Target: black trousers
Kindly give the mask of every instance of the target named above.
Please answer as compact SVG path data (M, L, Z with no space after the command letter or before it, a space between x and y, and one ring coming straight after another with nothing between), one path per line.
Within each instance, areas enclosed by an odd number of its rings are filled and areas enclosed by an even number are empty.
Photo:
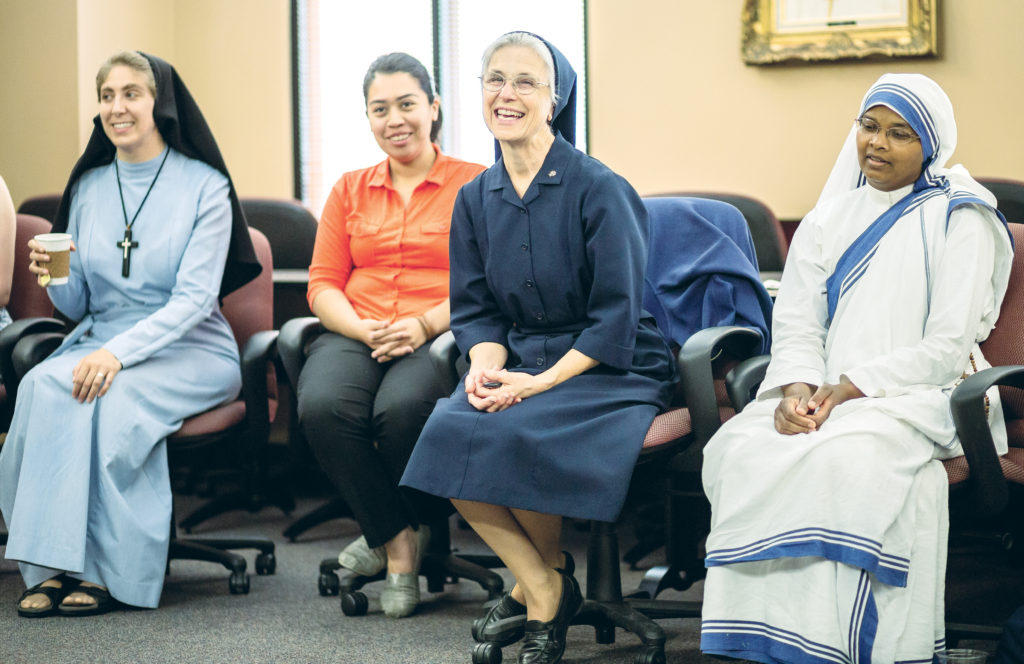
M450 502L413 489L400 488L398 484L422 428L438 399L448 395L453 387L446 386L437 375L428 355L429 343L411 354L382 364L370 357L371 349L360 341L326 331L312 342L298 382L297 393L299 421L320 466L348 504L370 547L381 546L406 527L443 518L452 512Z

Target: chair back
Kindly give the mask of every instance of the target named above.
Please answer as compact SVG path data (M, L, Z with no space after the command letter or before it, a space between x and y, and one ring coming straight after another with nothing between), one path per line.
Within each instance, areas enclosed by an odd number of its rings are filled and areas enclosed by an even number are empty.
M997 200L997 208L1009 222L1024 223L1024 181L1002 178L977 178L977 181L993 193Z
M318 224L311 212L296 200L246 197L239 200L250 227L260 230L267 238L273 250L274 269L308 269L311 262L314 243Z
M18 213L17 218L15 240L15 249L16 253L10 298L6 308L14 320L33 317L48 317L53 315L53 306L45 290L37 285L36 277L29 269L27 242L36 235L49 232L52 224L44 218L30 214Z
M648 261L645 277L644 306L655 318L662 333L674 344L681 347L692 334L707 327L736 325L758 330L764 342L761 352L768 352L772 300L760 280L751 234L741 213L731 204L710 199L679 197L655 197L643 199L650 218L650 235Z
M60 193L33 196L24 200L18 208L17 213L29 214L44 218L51 223L55 220L61 197Z
M1024 338L1021 333L1024 328L1024 223L1010 223L1009 228L1013 236L1015 245L1014 259L1008 286L995 327L981 346L986 359L994 366L1024 365ZM1024 390L1008 386L1000 386L1000 396L1003 407L1010 447L1024 447Z
M730 204L740 211L747 223L755 247L757 258L756 268L761 271L782 272L788 252L786 236L781 224L771 209L763 202L755 198L741 194L718 192L674 192L655 195L659 197L687 197L716 200Z
M231 326L241 353L252 334L260 331L273 329L273 289L272 270L273 258L269 241L263 233L254 228L249 228L250 236L258 259L263 269L256 278L226 296L223 301L221 311Z

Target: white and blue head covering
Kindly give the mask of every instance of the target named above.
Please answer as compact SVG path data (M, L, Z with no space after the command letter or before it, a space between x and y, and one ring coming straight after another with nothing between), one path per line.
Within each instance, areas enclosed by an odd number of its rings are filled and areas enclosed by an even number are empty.
M980 204L995 209L996 199L990 192L973 179L961 164L945 168L957 145L957 128L951 103L947 95L935 81L921 74L889 74L882 76L870 87L861 104L858 117L871 108L879 105L887 107L900 115L920 137L923 155L922 173L914 185L915 192L931 187L937 187L964 195L973 195ZM860 169L856 146L857 124L853 123L838 158L818 200L819 203L866 184L866 180Z
M900 115L920 137L923 157L921 174L913 184L912 191L873 222L844 253L826 284L830 320L842 295L850 289L867 267L879 241L899 218L922 205L928 199L943 195L949 203L943 207L929 206L945 215L943 222L948 224L949 216L957 206L972 204L991 212L991 217L1005 226L1005 219L996 209L995 196L973 179L963 165L945 166L956 148L957 130L952 105L947 95L935 81L921 74L885 74L869 89L861 104L859 115L876 106L885 106ZM818 204L862 186L869 186L860 168L856 144L857 126L854 122L843 145L838 158L818 200ZM1008 245L1012 256L1012 238L1007 230Z

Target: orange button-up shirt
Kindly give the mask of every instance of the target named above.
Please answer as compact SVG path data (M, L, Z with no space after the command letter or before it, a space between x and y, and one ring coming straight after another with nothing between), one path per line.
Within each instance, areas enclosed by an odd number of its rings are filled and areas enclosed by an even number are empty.
M435 144L436 159L425 179L414 191L407 205L392 185L387 159L374 167L345 173L333 187L325 206L317 232L309 277L307 296L310 307L321 292L333 288L343 291L359 317L389 322L422 314L442 302L449 295L449 235L452 210L459 188L485 169L480 165L455 159L442 154Z

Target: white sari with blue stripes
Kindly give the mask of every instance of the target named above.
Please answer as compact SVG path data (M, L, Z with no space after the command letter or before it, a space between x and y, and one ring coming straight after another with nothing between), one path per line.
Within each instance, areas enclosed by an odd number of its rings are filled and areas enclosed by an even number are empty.
M702 633L703 651L763 662L926 663L944 646L944 579L948 523L946 475L939 460L962 454L949 412L949 394L963 372L987 366L978 346L992 328L1006 287L1012 250L1007 232L986 198L957 207L958 189L939 179L935 188L917 183L888 193L864 185L825 199L802 221L791 247L774 313L772 360L757 399L719 431L705 449L704 485L712 506L712 530L708 538ZM818 431L809 434L785 435L776 432L772 418L784 385L835 383L844 375L867 396L838 405ZM1005 453L1005 435L997 392L992 391L990 415L997 441ZM881 234L874 224L893 210L898 212ZM847 249L861 244L853 258Z

